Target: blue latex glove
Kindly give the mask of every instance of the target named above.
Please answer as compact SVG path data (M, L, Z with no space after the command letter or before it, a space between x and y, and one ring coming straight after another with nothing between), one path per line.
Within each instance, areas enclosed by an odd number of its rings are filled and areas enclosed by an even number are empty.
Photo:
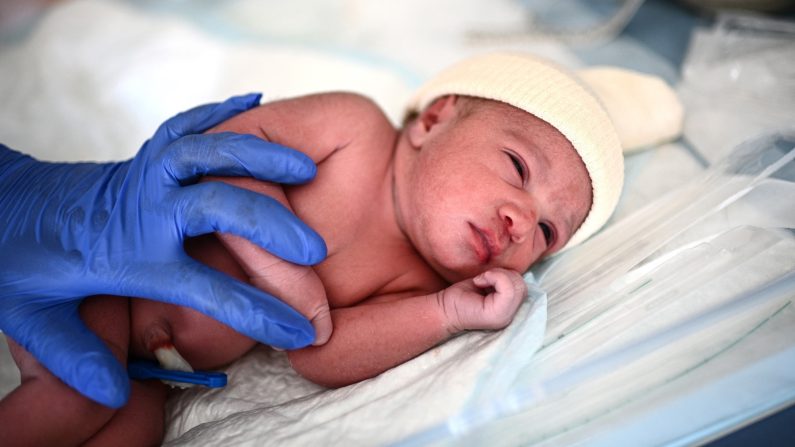
M183 249L184 238L220 230L243 236L274 254L295 263L307 265L321 261L326 255L324 240L273 199L219 182L194 184L200 175L249 176L281 183L301 183L312 179L317 171L313 161L301 153L251 136L226 133L195 135L259 103L260 95L247 95L187 111L165 122L132 160L121 163L44 163L0 145L0 328L70 386L99 403L116 408L124 405L130 393L127 373L100 340L84 326L77 313L82 297L98 294L144 297L194 308L263 343L288 350L308 346L316 337L309 321L277 299L188 258Z

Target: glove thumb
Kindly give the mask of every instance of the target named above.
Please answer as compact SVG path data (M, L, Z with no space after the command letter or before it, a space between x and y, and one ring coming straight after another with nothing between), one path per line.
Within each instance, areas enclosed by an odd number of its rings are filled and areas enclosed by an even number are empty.
M206 104L180 113L164 122L157 130L151 140L156 147L163 147L186 135L202 133L207 130L236 115L258 105L262 94L257 93L232 97L220 103Z

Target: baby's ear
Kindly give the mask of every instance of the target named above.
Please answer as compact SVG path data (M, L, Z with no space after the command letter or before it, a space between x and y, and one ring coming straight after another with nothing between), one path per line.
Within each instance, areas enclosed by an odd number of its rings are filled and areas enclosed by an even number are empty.
M453 119L456 113L456 108L459 102L459 98L455 95L448 95L436 99L420 113L418 117L411 122L408 126L407 132L408 138L413 147L418 148L422 146L430 133L437 125L448 122Z

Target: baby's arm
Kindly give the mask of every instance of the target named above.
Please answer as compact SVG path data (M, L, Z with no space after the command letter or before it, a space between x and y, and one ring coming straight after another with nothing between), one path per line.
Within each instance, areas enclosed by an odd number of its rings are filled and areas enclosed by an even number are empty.
M316 338L312 345L323 345L332 333L332 322L323 284L311 267L298 265L287 262L271 254L242 237L224 233L215 233L218 239L244 271L250 283L259 289L267 292L288 304L311 321L316 333ZM281 186L264 182L249 178L213 177L207 176L202 181L220 181L275 198L292 211Z
M520 274L514 271L502 269L492 269L474 278L457 283L437 293L417 296L398 295L374 297L356 306L331 310L336 331L326 345L289 352L288 356L294 369L313 382L330 387L339 387L373 377L418 355L464 330L501 329L510 323L527 293L526 286Z

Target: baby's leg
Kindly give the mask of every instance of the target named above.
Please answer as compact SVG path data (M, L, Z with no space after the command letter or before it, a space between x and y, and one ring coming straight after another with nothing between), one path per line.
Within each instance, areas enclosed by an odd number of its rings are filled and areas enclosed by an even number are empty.
M164 384L155 380L131 381L131 396L128 404L118 410L111 420L97 433L86 442L83 446L104 446L127 445L133 446L158 445L162 442L165 430L165 403L168 393L168 389Z
M166 368L183 370L196 369L214 369L225 365L239 358L254 346L255 342L227 326L193 309L142 299L131 299L131 357L156 359ZM275 258L265 265L255 267L269 273L271 282L263 282L251 277L241 266L214 233L188 239L185 244L186 253L196 260L241 282L253 282L255 286L262 288L279 297L297 297L297 291L312 290L311 283L290 275L293 266ZM288 282L288 277L293 279L292 288L283 287ZM291 267L285 270L275 270L283 264ZM311 272L311 268L302 268L297 270ZM180 359L184 359L188 363L184 365ZM318 284L323 294L322 285Z
M131 388L130 399L125 406L117 410L111 419L83 445L91 446L134 445L157 445L161 443L165 432L165 419L164 408L169 389L158 380L134 381L130 382ZM101 304L87 303L81 307L81 316L88 326L99 335L114 330L121 333L118 329L107 328L111 324L116 324L124 328L123 341L120 333L116 335L118 342L124 341L122 363L126 365L130 340L130 324L129 324L131 300L114 297L102 297ZM124 302L123 314L125 319L121 321L115 317L122 315L122 311L118 312L108 321L108 309L103 310L100 306L118 306L118 302ZM114 353L123 349L111 347Z
M225 365L240 357L251 349L256 343L233 329L191 308L143 299L131 299L131 357L161 360L155 351L159 348L174 347L180 356L186 360L193 369L214 369ZM185 250L193 258L242 282L247 282L249 278L214 235L210 234L186 240ZM166 366L170 369L174 369L174 364Z
M84 397L53 375L21 347L9 339L11 353L21 372L22 384L5 398L0 404L0 445L71 445L83 443L106 425L116 412ZM87 325L102 339L121 362L126 362L128 335L128 299L115 297L92 297L85 300L80 309L81 316Z
M131 356L151 359L156 356L161 363L166 353L172 359L185 359L187 366L180 361L167 366L171 369L214 369L227 364L243 355L254 346L255 342L232 329L190 308L141 299L131 299ZM318 333L316 344L323 344L331 334L331 321L323 285L311 267L295 265L284 261L268 253L245 239L231 235L217 233L191 238L185 242L186 253L197 260L240 281L250 283L284 301L311 320ZM270 190L275 186L252 179L207 177L203 181L222 181L263 194L278 196L287 207L283 192Z

